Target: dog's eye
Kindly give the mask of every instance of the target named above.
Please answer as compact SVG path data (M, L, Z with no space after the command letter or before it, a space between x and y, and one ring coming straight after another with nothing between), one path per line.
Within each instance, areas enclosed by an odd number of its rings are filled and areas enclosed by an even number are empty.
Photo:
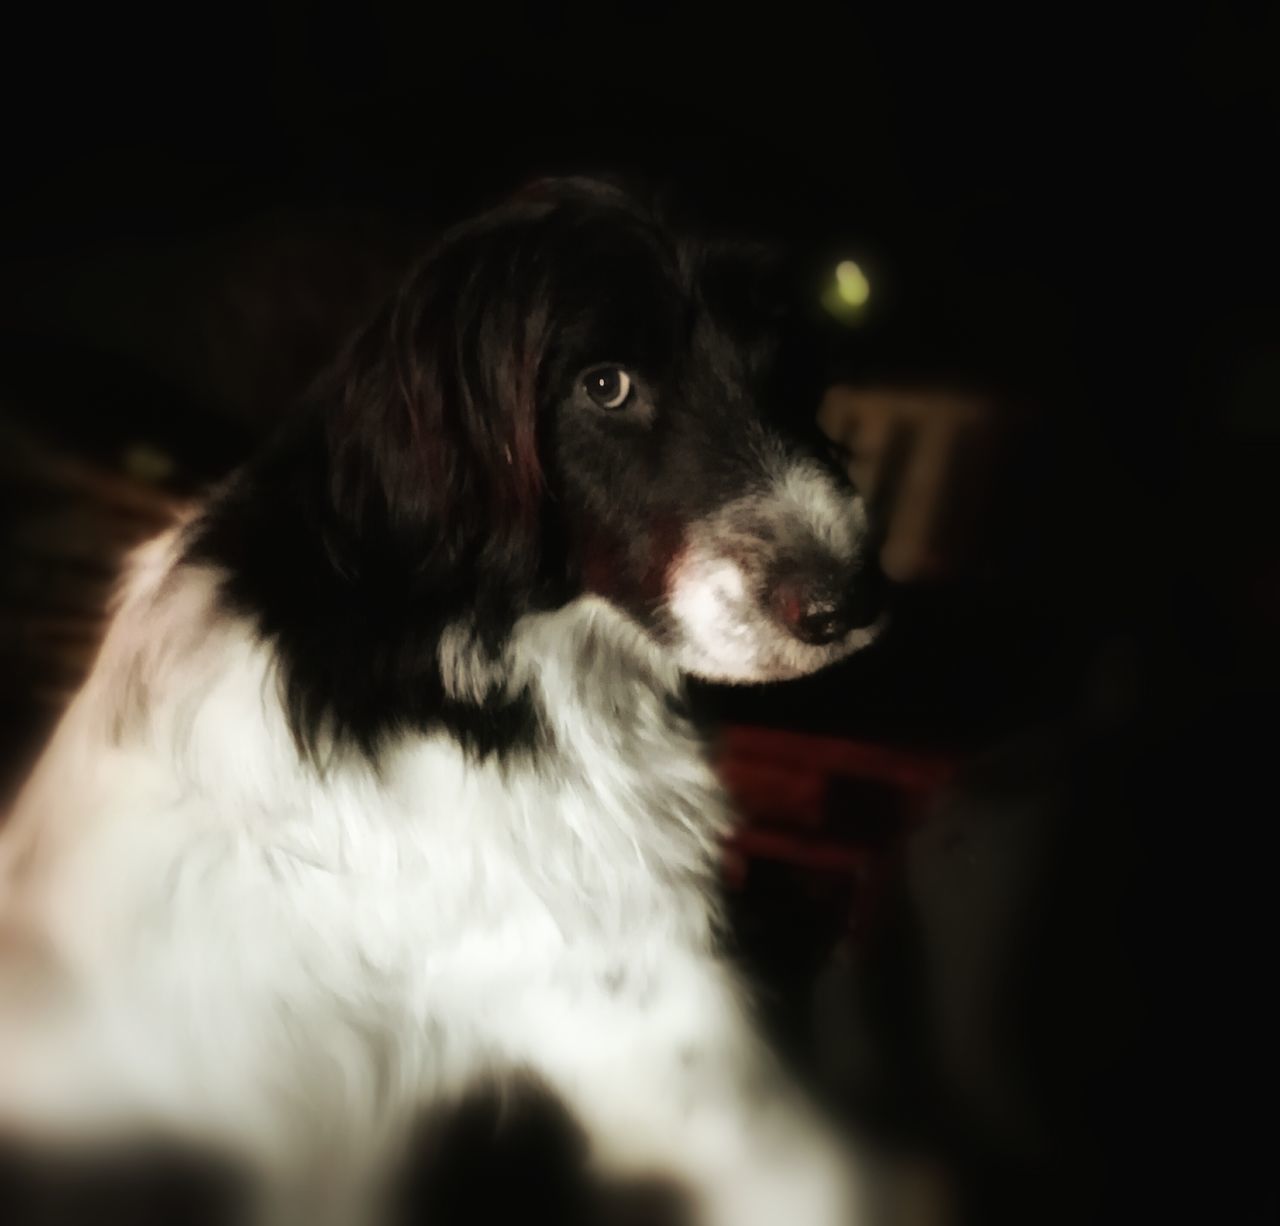
M593 402L604 409L615 410L624 406L631 395L632 387L632 379L625 370L617 366L601 366L588 371L583 377L583 385L584 389Z

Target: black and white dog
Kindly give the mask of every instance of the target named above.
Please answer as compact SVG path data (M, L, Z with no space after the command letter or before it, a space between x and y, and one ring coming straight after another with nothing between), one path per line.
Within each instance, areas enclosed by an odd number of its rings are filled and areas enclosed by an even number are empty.
M543 185L448 235L403 285L281 436L181 523L137 553L97 664L30 780L0 838L0 1126L28 1136L83 1140L154 1129L246 1155L262 1175L262 1214L285 1216L302 1188L317 1194L302 1218L351 1222L377 1202L370 1192L401 1157L414 1118L476 1084L531 1072L575 1117L599 1171L662 1175L687 1190L697 1221L722 1226L849 1222L852 1180L838 1147L770 1070L741 982L718 950L717 849L732 819L681 701L684 676L755 683L810 674L874 638L866 512L835 466L786 442L763 423L769 333L731 253L673 238L651 213L610 187L574 181Z

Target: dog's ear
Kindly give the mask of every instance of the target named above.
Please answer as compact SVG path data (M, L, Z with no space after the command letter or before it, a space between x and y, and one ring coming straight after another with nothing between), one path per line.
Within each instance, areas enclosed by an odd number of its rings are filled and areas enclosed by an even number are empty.
M509 575L534 567L543 484L539 453L539 381L548 341L550 305L530 255L518 242L519 230L495 229L462 233L427 258L353 345L328 385L337 402L326 415L331 499L338 526L360 551L372 536L388 544L398 566L407 562L421 574L489 564Z
M742 321L760 327L768 327L788 318L795 312L798 300L795 276L789 254L782 246L756 238L731 238L704 245L700 280L704 297L717 310L731 313Z
M722 240L704 246L697 282L705 306L732 331L756 387L761 409L772 427L817 444L816 412L826 384L829 361L826 341L815 317L810 264L792 247L776 242L748 237Z

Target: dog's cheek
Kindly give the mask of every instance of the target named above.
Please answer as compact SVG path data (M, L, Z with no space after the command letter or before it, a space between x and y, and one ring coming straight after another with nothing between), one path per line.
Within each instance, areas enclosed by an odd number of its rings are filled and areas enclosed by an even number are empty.
M673 569L684 543L684 525L674 516L661 516L637 526L629 535L621 529L595 525L585 533L582 549L582 574L584 591L606 598L636 616L647 618L665 604Z
M616 541L610 533L597 529L589 529L584 535L580 553L582 585L585 592L613 600L617 598L623 587L621 573L621 552Z

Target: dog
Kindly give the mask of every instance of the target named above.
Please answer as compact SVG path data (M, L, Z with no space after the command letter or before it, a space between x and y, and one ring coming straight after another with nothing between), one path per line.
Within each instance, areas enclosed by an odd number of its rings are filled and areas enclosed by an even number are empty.
M42 1142L81 1145L158 1133L241 1158L255 1173L253 1221L370 1221L422 1118L485 1085L535 1081L575 1123L595 1172L668 1180L707 1226L851 1222L857 1183L845 1152L776 1067L753 1022L750 994L723 949L716 857L733 820L684 697L687 677L756 684L808 675L871 643L880 623L869 512L834 458L806 448L768 423L775 317L744 249L678 236L652 207L604 182L544 181L445 235L349 346L271 443L164 534L135 553L96 664L27 782L0 838L0 1129Z

